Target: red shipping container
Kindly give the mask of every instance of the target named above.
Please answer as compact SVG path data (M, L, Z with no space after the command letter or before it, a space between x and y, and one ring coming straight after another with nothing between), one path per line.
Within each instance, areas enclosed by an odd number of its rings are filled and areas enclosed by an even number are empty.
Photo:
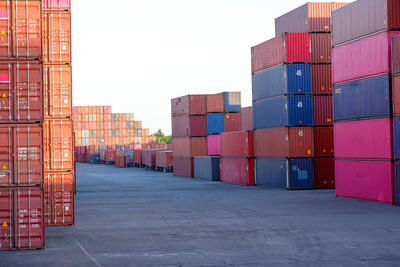
M156 150L143 150L142 153L142 161L143 165L150 167L156 166Z
M241 113L228 113L224 115L225 132L231 132L240 131L241 129Z
M245 157L250 158L254 157L254 153L253 132L251 131L242 131L238 132L234 132L222 133L220 136L220 155L223 157Z
M19 187L9 187L7 188L0 188L0 208L1 206L0 219L1 223L0 232L1 237L0 242L0 250L17 250L40 249L44 249L45 245L44 218L44 210L43 206L44 200L43 190L41 188Z
M207 138L205 137L194 137L190 138L174 138L173 141L173 157L188 158L192 158L196 156L207 156Z
M255 157L287 157L291 158L304 157L314 157L314 138L313 129L310 127L292 127L290 128L275 128L258 130L254 131L254 149Z
M332 78L332 66L327 64L323 64L319 65L312 65L312 88L313 94L318 95L331 95L333 92L332 87L333 89Z
M312 63L331 63L331 53L332 49L331 44L331 34L329 33L312 33L310 34L311 44L311 59Z
M225 111L224 102L224 95L222 94L217 94L213 95L207 95L206 99L207 103L207 113L222 113Z
M72 59L71 58L71 12L44 12L43 15L43 58L43 63L61 64L70 63Z
M252 60L252 73L254 73L284 63L293 63L297 62L306 63L311 63L310 35L307 33L288 33L269 40L251 48Z
M392 88L393 86L393 95L392 99L393 103L393 110L394 116L400 116L400 76L397 76L393 78Z
M125 166L125 160L124 151L116 151L116 167L119 168L124 168Z
M0 111L0 122L5 123L12 123L16 122L20 123L25 122L35 122L43 120L43 82L42 64L22 62L9 62L5 63L0 63L0 106L2 107ZM1 25L2 20L0 20Z
M334 155L334 140L333 127L317 127L319 128L314 128L314 134L315 146L314 144L315 149L314 156L317 157L333 157Z
M313 114L314 126L334 125L333 124L333 96L324 95L320 96L314 96L313 99Z
M400 74L400 36L397 36L392 38L392 71L394 75L396 75Z
M207 117L205 116L184 116L182 117L173 117L172 120L172 136L175 137L200 137L207 136Z
M175 176L179 176L183 177L192 178L194 177L194 163L193 159L185 158L180 158L174 157L173 160L173 175Z
M314 159L314 187L317 189L331 188L335 188L335 160L332 158L324 158L320 159Z
M164 168L168 168L172 167L173 162L172 151L156 151L156 164L154 164L158 167Z
M254 159L240 158L221 158L220 165L220 171L221 169L220 177L220 181L224 183L236 184L241 185L248 185L252 186L255 185L254 164Z
M253 111L252 107L246 107L241 109L241 131L252 131L253 129Z
M133 150L133 163L137 165L141 165L142 163L142 156L143 150Z
M204 95L186 95L188 96L184 96L177 98L171 100L172 117L191 115L206 115L206 111L207 107L206 102L206 96Z
M43 145L43 128L39 125L12 124L10 125L0 125L0 153L0 186L12 186L16 185L23 186L33 186L43 184L43 153L42 149Z
M115 162L116 151L106 151L105 154L105 160L108 162Z
M74 225L74 172L46 172L44 176L44 200L45 222L45 226L54 225Z
M64 10L70 10L71 8L71 0L42 0L42 4L43 10L53 10L51 11L59 10L57 11Z

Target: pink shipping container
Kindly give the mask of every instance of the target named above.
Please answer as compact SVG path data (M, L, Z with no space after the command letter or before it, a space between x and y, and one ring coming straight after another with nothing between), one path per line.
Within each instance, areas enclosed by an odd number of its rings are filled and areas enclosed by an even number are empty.
M241 185L248 185L252 186L255 185L254 163L254 159L240 158L221 158L220 165L220 171L221 169L220 177L220 181L224 183L236 184Z
M313 99L313 112L314 126L318 126L331 125L333 124L333 96L323 95L321 96L314 96Z
M241 113L228 113L224 115L225 132L231 132L240 131L241 129Z
M133 147L134 150L141 150L143 147L143 145L141 144L134 144Z
M347 122L335 123L334 126L334 144L335 158L340 159L389 160L393 159L393 148L392 119L386 118L388 119L378 119Z
M205 116L184 116L182 117L173 117L172 120L172 136L175 137L202 137L207 136L207 117Z
M59 10L57 11L64 10L70 10L71 8L71 0L42 0L42 6L43 10L53 10L51 11Z
M400 36L397 36L392 38L392 70L393 74L397 75L400 74Z
M335 165L336 181L335 179L336 187L336 195L339 197L346 197L385 203L392 204L394 203L393 182L394 178L393 165L390 161L350 161L336 160Z
M209 135L207 138L208 151L208 155L211 156L219 156L220 154L220 135Z
M103 113L106 114L111 114L112 112L112 106L103 106Z
M82 112L82 107L80 106L74 106L73 109L73 114L81 114Z
M245 157L250 158L254 157L254 153L253 132L251 131L241 131L239 132L230 132L220 134L221 141L220 139L221 147L221 157Z
M246 107L241 109L241 131L252 131L253 129L253 111L252 107Z
M172 167L173 163L172 151L156 151L156 166L159 167L164 168L168 168Z
M366 77L389 73L391 72L391 38L400 34L400 32L393 32L389 33L383 33L368 37L333 49L332 65L333 71L333 83L335 84L357 79L366 78Z
M174 157L173 160L173 174L174 176L178 176L192 178L194 177L194 163L193 159L185 158L180 158Z
M207 107L206 102L206 96L204 95L186 95L188 96L179 97L171 100L171 107L172 117L184 116L191 115L206 115L206 111Z
M194 137L190 138L174 138L173 141L173 157L188 158L192 158L196 156L207 156L207 138L205 137Z

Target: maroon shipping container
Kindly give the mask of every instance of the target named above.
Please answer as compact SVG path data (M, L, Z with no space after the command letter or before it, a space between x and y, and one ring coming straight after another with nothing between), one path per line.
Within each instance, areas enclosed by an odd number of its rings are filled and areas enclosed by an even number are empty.
M393 110L394 116L400 116L400 76L397 76L393 78L393 90Z
M224 95L222 94L217 94L213 95L207 95L207 113L222 113L225 111L224 102Z
M172 167L173 162L172 151L157 151L156 154L156 166L159 167L164 168L168 168Z
M240 158L221 158L220 165L220 171L221 169L220 177L220 181L224 183L236 184L241 185L248 185L252 186L255 185L254 163L254 159Z
M225 132L229 132L240 131L241 129L241 113L228 113L224 115Z
M124 168L125 166L125 160L124 151L116 151L116 167L119 168Z
M182 117L173 117L172 120L172 136L175 137L203 137L207 136L207 117L205 116L184 116Z
M108 162L114 162L115 160L116 151L106 151L105 154L105 160Z
M194 177L194 163L193 159L185 158L180 158L174 157L173 160L173 174L174 176L178 176L192 178Z
M332 50L331 43L331 34L329 33L312 33L310 34L311 44L311 62L314 63L331 63L331 54Z
M220 136L220 155L223 157L246 157L250 158L254 157L254 153L253 132L251 131L241 131L237 132L232 132L222 133Z
M314 126L334 125L333 124L333 97L328 95L323 95L319 96L314 96L313 99L313 114Z
M43 185L43 127L39 124L10 124L8 125L0 125L0 186L12 186L16 185L21 186L28 186Z
M143 150L133 150L133 163L137 165L142 165L142 153L144 153Z
M42 72L43 68L42 64L23 62L9 62L5 63L0 63L0 123L12 123L16 122L20 123L27 122L35 122L43 120L43 76Z
M340 9L333 11L332 16L332 40L334 46L359 38L370 35L374 33L396 29L400 29L400 1L396 0L364 0L360 1L356 1Z
M156 166L156 152L159 150L143 150L142 155L142 161L143 165L150 167L152 167Z
M313 94L318 95L331 95L333 92L332 87L333 89L332 78L332 66L327 64L323 64L319 65L312 65L312 90Z
M186 95L188 96L184 96L177 98L171 100L172 117L182 116L193 115L206 115L206 111L207 107L206 102L206 96L204 95Z
M44 220L44 196L42 188L19 187L10 187L8 188L0 188L0 208L1 206L0 219L1 224L0 231L0 250L16 250L39 249L44 249L45 245Z
M392 38L392 72L395 76L396 75L400 74L400 36L396 36Z
M205 137L194 137L190 138L174 138L173 141L173 157L186 158L192 158L196 156L207 156L207 138Z
M313 129L310 127L292 127L290 128L275 128L258 130L254 131L254 149L255 157L287 157L291 158L304 157L314 157L314 138Z
M252 131L253 129L253 111L252 107L246 107L241 109L241 131Z
M333 188L335 187L335 160L332 158L325 158L321 159L314 159L314 186L316 189Z
M316 157L333 157L334 155L334 138L333 127L317 127L319 128L314 128L314 138L315 142L314 147L315 148L314 155Z

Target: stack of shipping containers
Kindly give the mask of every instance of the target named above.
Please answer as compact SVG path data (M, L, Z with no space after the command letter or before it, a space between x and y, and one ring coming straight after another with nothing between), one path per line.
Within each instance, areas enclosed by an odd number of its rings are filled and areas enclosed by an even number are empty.
M392 70L393 76L392 81L392 85L393 93L392 91L393 101L393 113L394 117L393 121L394 137L394 143L395 173L395 201L397 205L400 205L400 35L392 38Z
M337 196L354 198L387 203L394 203L393 143L392 106L391 39L400 33L391 30L400 29L400 2L395 0L364 0L355 2L333 12L332 18L333 32L333 72L334 94L334 128L335 148L336 192ZM395 103L399 100L395 99Z
M0 174L0 199L2 209L0 215L0 250L19 249L39 249L44 248L44 214L43 173L43 69L42 58L42 26L41 19L42 2L38 1L1 1L0 25L2 25L0 43L0 101L1 105L0 116Z

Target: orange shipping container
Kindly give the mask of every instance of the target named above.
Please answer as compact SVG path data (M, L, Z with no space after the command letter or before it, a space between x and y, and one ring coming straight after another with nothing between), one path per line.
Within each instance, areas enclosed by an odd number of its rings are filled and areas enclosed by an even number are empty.
M58 64L63 63L71 63L71 13L67 12L43 12L43 59L44 63L54 63Z
M216 113L218 112L223 113L225 109L224 108L224 95L222 94L217 94L213 95L207 95L206 102L207 100L207 113Z

